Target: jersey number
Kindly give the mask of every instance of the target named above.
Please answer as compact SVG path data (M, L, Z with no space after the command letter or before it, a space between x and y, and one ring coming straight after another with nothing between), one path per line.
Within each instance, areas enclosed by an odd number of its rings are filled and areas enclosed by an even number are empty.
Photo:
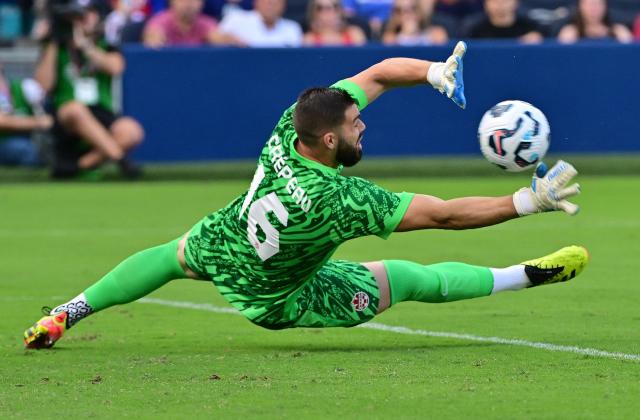
M287 226L288 218L289 213L274 191L265 196L253 202L249 208L247 231L247 237L249 241L254 247L261 260L265 261L279 252L279 232L269 221L266 213L273 212L278 220L282 225ZM251 202L261 182L265 176L264 167L261 163L257 169L240 212L240 219ZM265 240L261 243L257 236L257 229L259 225L265 235Z

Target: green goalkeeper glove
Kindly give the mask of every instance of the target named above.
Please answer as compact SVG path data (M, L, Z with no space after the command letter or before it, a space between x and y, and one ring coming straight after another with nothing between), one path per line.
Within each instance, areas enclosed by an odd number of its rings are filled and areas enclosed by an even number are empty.
M576 195L580 193L580 188L579 184L575 183L567 187L567 185L578 172L570 163L559 160L549 171L544 163L540 162L536 168L532 181L531 187L525 187L515 192L513 196L513 201L517 211L520 216L549 211L561 210L571 215L578 214L579 208L577 205L566 200L568 198Z

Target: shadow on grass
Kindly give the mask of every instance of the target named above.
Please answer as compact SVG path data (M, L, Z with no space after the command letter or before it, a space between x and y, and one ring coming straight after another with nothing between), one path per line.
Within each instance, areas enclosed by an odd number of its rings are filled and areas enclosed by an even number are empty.
M352 353L367 352L365 353L396 351L396 352L422 350L458 349L469 348L481 348L492 347L498 345L494 343L463 342L457 343L444 343L426 342L422 344L373 343L368 345L355 345L347 343L341 344L309 343L300 345L288 344L270 344L238 346L238 349L249 350L259 352L271 351L282 352L289 352L293 353L292 357L296 357L295 354L299 352L312 353Z

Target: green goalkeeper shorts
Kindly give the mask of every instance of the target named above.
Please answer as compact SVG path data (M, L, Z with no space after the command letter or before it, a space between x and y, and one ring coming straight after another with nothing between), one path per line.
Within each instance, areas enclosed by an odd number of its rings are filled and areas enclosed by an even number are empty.
M368 321L376 315L379 302L379 292L376 280L371 272L361 264L342 260L333 260L327 262L292 298L287 300L285 308L294 327L351 327Z
M301 327L351 327L368 321L376 315L379 302L379 292L375 277L363 264L339 260L328 261L321 269L295 289L285 294L276 291L272 294L265 292L250 294L248 290L257 289L257 277L253 278L241 269L242 263L201 236L200 224L194 227L189 235L185 249L185 257L187 265L202 278L211 280L225 298L229 302L252 322L262 327L270 329L279 329Z

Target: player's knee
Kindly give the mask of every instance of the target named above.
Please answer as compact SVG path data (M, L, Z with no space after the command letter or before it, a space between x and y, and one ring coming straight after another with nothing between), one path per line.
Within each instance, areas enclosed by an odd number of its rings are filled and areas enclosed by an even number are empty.
M420 297L429 296L429 303L444 303L450 301L452 296L452 290L448 287L450 286L446 276L436 270L432 269L428 266L424 266L423 269L427 277L421 282L416 285L415 295L416 295L414 300L421 301Z

